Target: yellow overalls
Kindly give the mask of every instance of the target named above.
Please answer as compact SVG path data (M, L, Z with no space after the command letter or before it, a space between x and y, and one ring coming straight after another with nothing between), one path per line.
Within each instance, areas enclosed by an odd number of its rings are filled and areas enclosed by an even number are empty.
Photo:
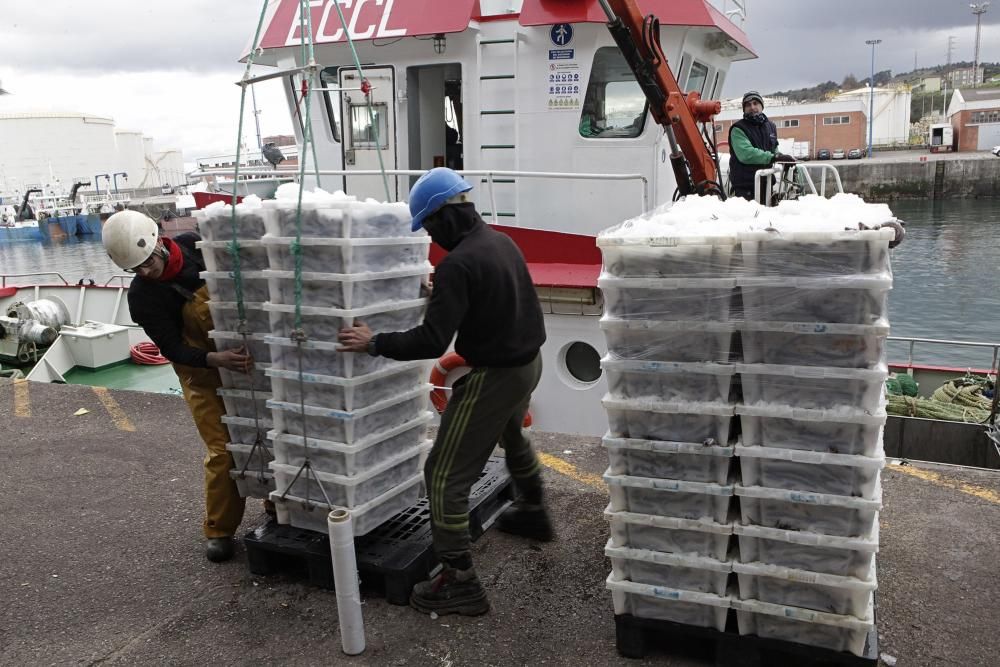
M199 433L208 450L204 460L206 513L202 528L206 538L233 537L242 520L246 500L240 496L235 482L229 477L229 472L234 466L232 457L225 447L230 439L226 425L220 419L225 413L224 403L215 391L221 387L220 375L215 368L200 368L174 363L173 367L180 381L184 397L188 405ZM215 352L215 346L208 334L214 327L207 303L209 297L206 285L202 286L184 306L182 312L183 325L182 336L185 345L198 349Z

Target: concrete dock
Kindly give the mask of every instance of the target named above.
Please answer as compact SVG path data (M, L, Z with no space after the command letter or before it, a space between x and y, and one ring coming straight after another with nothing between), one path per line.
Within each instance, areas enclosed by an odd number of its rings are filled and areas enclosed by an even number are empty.
M0 529L0 665L251 664L312 665L606 665L627 663L616 654L612 605L603 582L611 568L602 553L608 530L602 515L608 497L600 476L608 461L599 440L536 432L559 538L541 546L491 530L474 545L477 568L491 596L493 612L477 619L451 616L434 619L374 597L363 600L368 651L351 659L341 653L334 594L281 577L259 577L248 572L242 547L233 561L216 566L202 556L201 444L183 400L176 396L0 380L1 459ZM1000 577L996 576L1000 551L1000 472L915 464L889 466L883 473L885 507L881 519L878 619L881 652L898 658L898 665L992 665L1000 659ZM703 657L664 653L627 664L709 665ZM264 519L260 501L250 501L243 527L248 530Z

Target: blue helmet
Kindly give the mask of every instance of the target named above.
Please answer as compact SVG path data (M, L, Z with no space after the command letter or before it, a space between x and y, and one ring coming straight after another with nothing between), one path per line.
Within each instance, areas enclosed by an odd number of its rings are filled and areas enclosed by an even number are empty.
M412 231L416 231L421 228L425 219L439 209L451 198L458 194L471 190L473 186L466 181L461 175L451 169L443 167L439 167L431 170L421 176L411 189L409 196L409 208L412 218Z

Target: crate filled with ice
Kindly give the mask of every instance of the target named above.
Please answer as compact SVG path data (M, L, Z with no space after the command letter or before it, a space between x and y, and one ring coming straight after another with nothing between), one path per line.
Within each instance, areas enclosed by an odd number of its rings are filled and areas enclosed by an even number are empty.
M338 343L310 339L302 342L285 337L267 336L265 339L269 347L272 363L270 367L274 370L300 372L325 376L352 378L397 366L401 363L382 356L374 357L364 353L342 352Z
M319 439L311 434L308 438L274 431L268 434L273 442L274 458L278 463L293 466L300 466L308 459L316 469L334 474L351 477L377 466L404 451L408 451L426 441L427 427L433 417L430 412L422 412L417 417L393 428L366 436L349 445L344 443Z
M597 281L603 295L606 314L614 318L671 321L701 321L724 322L731 319L731 309L736 283L735 278L620 278L604 274Z
M220 388L216 391L224 403L227 415L255 419L262 417L270 417L270 409L265 403L272 398L269 393L245 390Z
M430 273L431 267L429 263L397 269L370 273L342 274L322 273L304 273L297 278L293 271L266 271L270 303L293 305L298 301L305 307L348 309L368 307L377 304L412 300L420 298L422 283Z
M404 331L415 327L422 322L427 300L422 298L407 301L381 304L377 304L363 308L343 309L310 307L302 306L299 310L301 321L301 328L311 340L330 342L336 342L341 329L352 326L356 321L363 321L373 332L389 332ZM269 329L275 337L292 338L292 333L298 329L296 318L296 305L267 303L262 307L270 313Z
M205 241L229 241L233 239L244 240L259 240L265 233L266 224L265 220L270 214L258 197L251 195L245 197L235 207L235 217L233 208L229 203L215 202L202 209L193 212L198 228L198 232Z
M696 443L728 444L735 406L725 403L672 402L662 401L652 398L620 399L607 395L602 401L608 416L610 430L609 434L614 437Z
M848 577L863 578L874 565L879 546L878 517L876 516L869 534L858 537L846 537L832 536L814 532L736 524L733 528L739 544L738 554L741 562L761 562L789 568Z
M857 275L834 277L791 277L775 276L739 279L744 317L746 321L821 323L871 325L888 318L888 295L892 285L892 276L887 274Z
M676 362L630 359L618 359L610 354L600 361L608 383L610 395L617 398L657 397L666 401L728 402L734 373L734 366L716 363Z
M304 372L300 375L298 370L270 368L267 373L272 379L275 400L284 402L320 406L349 411L387 399L425 384L428 376L428 362L419 361L397 362L372 373L349 378Z
M599 324L605 335L610 359L674 362L729 362L734 358L733 337L739 326L734 322L706 322L647 320L628 320L604 315Z
M741 323L741 336L743 361L747 363L867 369L879 369L885 365L885 343L889 330L888 322L884 320L874 325L846 325L811 323L747 322Z
M743 403L748 405L775 404L797 408L816 409L844 407L852 407L871 412L877 411L882 401L885 381L888 377L888 369L884 364L872 369L863 369L811 366L792 366L757 364L735 364L735 371L739 374L742 390Z
M662 587L622 580L617 580L613 571L606 581L606 587L611 591L615 615L629 614L638 618L657 619L688 625L711 628L720 631L724 631L730 606L730 597Z
M784 231L751 231L738 233L742 263L747 276L810 276L814 277L883 274L891 271L889 244L895 237L895 230L889 227L878 229L848 229L837 231L797 231L790 226ZM891 213L885 206L886 219L893 220Z
M201 272L200 277L205 280L211 301L219 302L237 302L237 285L235 272L206 272ZM260 271L240 271L240 286L242 301L252 303L261 303L270 299L269 285L264 273Z
M616 547L609 542L605 548L605 555L611 560L613 573L616 579L662 587L722 595L726 593L727 582L733 566L730 562L686 554L675 554L625 547Z
M736 485L734 491L739 498L742 524L801 531L846 537L857 537L870 534L875 520L881 508L881 487L876 487L876 495L871 499L866 499L844 496Z
M616 546L650 550L660 552L688 554L707 557L721 561L726 559L731 544L734 527L731 521L717 523L708 518L696 519L686 519L623 511L615 512L609 507L603 512L610 525L611 545Z
M234 463L234 470L242 472L255 473L270 473L269 464L274 459L270 441L263 441L259 444L247 443L227 443L226 448L232 456Z
M213 273L224 272L233 272L236 268L236 258L239 257L239 271L261 271L269 268L268 253L262 240L240 240L236 241L198 241L195 246L200 249L205 263L205 270Z
M258 418L223 415L220 420L225 424L230 435L230 441L235 443L252 444L258 440L265 441L267 437L267 433L275 427L270 414L265 413Z
M863 578L848 577L797 570L763 563L734 563L732 567L737 574L740 599L753 599L768 603L813 610L834 614L861 617L866 613L872 594L877 587L874 564Z
M874 603L873 595L862 618L844 615L839 615L762 602L757 600L745 600L733 599L730 604L737 612L738 630L741 635L756 635L762 638L809 645L840 652L845 651L859 656L863 655L867 638L874 624Z
M220 329L216 329L209 332L209 337L214 341L217 351L244 348L251 356L255 364L271 364L271 351L266 334L262 333L254 333L242 334L235 331L227 331ZM225 375L221 372L227 369L220 369L220 375L226 376L245 375L228 371ZM263 383L255 380L255 388L263 386L269 386L269 382ZM249 386L236 386L232 384L232 388L249 389ZM255 372L263 372L262 369L255 369Z
M758 404L736 406L742 431L742 440L744 445L804 450L834 454L876 456L882 441L882 430L887 418L884 405L880 404L878 410L869 412L851 407L827 409L792 408L781 405Z
M415 236L383 239L377 238L346 239L338 237L303 238L298 243L294 237L283 237L265 236L261 243L267 258L264 268L282 271L296 271L295 247L299 248L302 271L312 273L339 273L343 274L376 272L411 266L423 266L428 258L430 240L429 236Z
M672 479L723 484L728 482L734 450L733 446L701 443L672 442L613 437L608 435L601 442L608 452L610 461L609 470L611 474L651 478Z
M641 514L649 514L695 520L706 519L719 523L727 520L733 495L733 486L705 483L615 475L605 472L604 479L609 486L612 511L623 511Z
M873 497L879 480L879 473L885 464L884 451L880 442L873 456L823 453L805 450L754 446L750 447L738 445L736 451L743 485L793 490L806 490L819 493L867 498Z
M245 330L251 333L265 333L271 329L271 319L264 307L264 303L243 302L243 317L241 321L238 302L221 302L209 301L208 305L215 329L223 331L236 332L241 331L241 324L245 325Z
M614 236L600 235L596 242L602 253L604 273L612 276L626 278L686 277L690 278L727 276L739 270L733 265L734 257L738 257L736 250L736 236L690 236L684 237Z

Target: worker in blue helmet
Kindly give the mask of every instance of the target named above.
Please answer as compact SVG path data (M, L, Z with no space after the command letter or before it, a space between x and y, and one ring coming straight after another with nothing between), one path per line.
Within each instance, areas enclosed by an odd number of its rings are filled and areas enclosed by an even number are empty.
M754 199L756 172L777 163L790 164L796 163L795 159L778 151L778 141L776 125L763 113L764 105L763 97L756 91L748 91L742 99L743 117L731 126L729 134L730 153L729 170L729 178L733 195L749 200Z
M424 471L430 503L434 548L444 567L437 577L414 586L410 605L424 613L476 615L489 611L489 600L473 568L470 549L469 494L498 441L505 451L507 466L519 492L519 500L498 519L501 530L548 542L555 536L543 502L540 464L521 426L542 371L540 349L546 338L539 299L522 253L510 237L486 224L466 197L472 186L450 168L436 168L423 175L411 189L409 203L414 232L422 228L449 254L436 266L433 289L423 322L409 331L373 333L363 322L341 330L339 340L345 350L402 360L438 358L445 354L456 333L455 349L472 370L455 384Z

